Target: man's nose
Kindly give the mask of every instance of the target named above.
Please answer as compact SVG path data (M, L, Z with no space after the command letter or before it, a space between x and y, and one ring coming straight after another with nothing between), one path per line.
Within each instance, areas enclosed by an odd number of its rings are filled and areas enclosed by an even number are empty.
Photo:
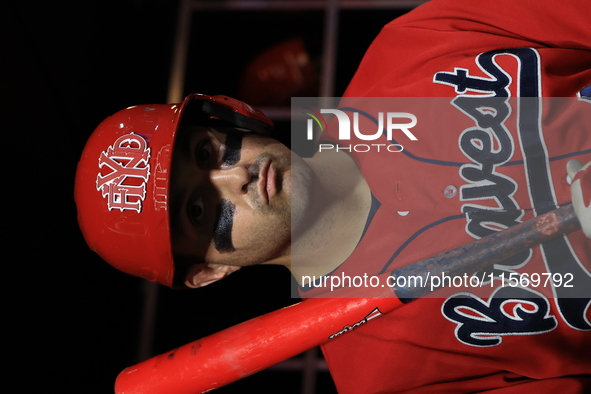
M247 168L240 166L233 166L226 169L219 169L211 170L210 175L211 182L223 193L230 193L236 195L242 195L247 193L247 186L251 179L251 175Z

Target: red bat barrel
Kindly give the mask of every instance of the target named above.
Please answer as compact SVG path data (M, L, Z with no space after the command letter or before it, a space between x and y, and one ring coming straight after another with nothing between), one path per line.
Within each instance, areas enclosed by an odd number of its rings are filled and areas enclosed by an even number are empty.
M114 387L117 394L171 394L192 394L208 392L255 373L327 341L333 336L355 328L397 308L403 304L396 298L392 298L392 289L382 289L385 298L323 298L311 299L247 321L178 348L170 352L152 358L121 371Z

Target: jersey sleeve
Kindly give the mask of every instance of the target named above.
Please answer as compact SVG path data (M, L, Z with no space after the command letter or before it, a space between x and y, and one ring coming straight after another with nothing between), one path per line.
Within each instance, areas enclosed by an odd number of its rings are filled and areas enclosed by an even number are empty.
M369 48L345 94L350 97L447 97L451 95L450 90L431 82L435 73L465 64L466 68L474 64L474 56L492 50L527 47L536 49L542 56L542 70L545 74L556 77L556 85L543 91L545 96L555 96L572 97L583 87L591 84L591 30L588 17L591 13L591 3L583 0L562 1L559 6L553 1L507 1L484 2L465 0L432 0L385 26Z

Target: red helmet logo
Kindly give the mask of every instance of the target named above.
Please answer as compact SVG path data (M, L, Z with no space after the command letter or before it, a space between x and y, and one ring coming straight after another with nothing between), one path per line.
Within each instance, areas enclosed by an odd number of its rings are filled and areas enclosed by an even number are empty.
M103 172L107 166L110 170L104 175L99 171L96 181L97 190L102 192L102 196L107 198L108 210L117 209L122 211L127 209L141 212L143 201L146 195L146 186L150 173L150 167L148 163L150 156L150 151L145 140L137 134L131 133L120 137L105 151L101 152L99 159L99 167Z

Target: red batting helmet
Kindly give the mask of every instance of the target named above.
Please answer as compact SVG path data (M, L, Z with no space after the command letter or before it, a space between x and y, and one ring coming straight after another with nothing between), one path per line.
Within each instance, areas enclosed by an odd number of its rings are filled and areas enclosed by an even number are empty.
M89 246L111 265L124 272L172 287L175 268L171 247L168 198L173 147L181 119L190 117L197 122L201 119L220 119L238 127L245 128L258 133L268 134L274 125L261 111L242 102L225 96L210 96L199 94L190 94L181 104L133 106L118 112L104 120L96 129L87 142L77 168L75 187L75 196L78 212L78 221L85 239Z

